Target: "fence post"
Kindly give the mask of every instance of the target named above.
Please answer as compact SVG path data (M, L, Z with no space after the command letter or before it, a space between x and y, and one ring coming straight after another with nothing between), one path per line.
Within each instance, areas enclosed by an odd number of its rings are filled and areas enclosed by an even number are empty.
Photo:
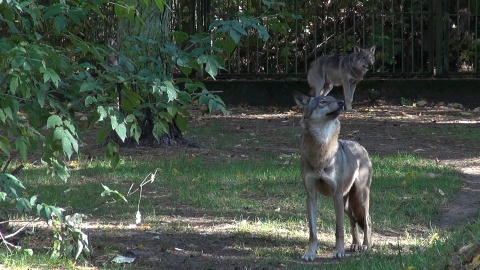
M435 40L435 68L434 76L445 76L448 71L448 20L446 11L449 9L448 0L444 1L442 0L434 0L435 2Z
M196 19L196 32L206 32L208 29L208 15L210 11L210 1L208 0L197 0L191 2L197 2L196 16L195 21ZM201 65L198 70L196 74L196 79L199 80L203 80L205 77L204 71L204 67L205 66Z

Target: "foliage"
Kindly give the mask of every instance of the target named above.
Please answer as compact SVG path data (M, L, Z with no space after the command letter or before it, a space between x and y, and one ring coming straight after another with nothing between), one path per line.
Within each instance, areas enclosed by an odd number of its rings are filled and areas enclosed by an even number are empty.
M139 143L145 121L152 119L154 137L158 138L170 132L169 125L174 122L181 130L186 128L188 114L187 107L196 101L208 112L219 110L226 114L225 104L219 97L209 92L201 82L191 79L192 71L203 69L213 78L224 68L224 61L218 56L229 47L229 38L236 43L240 42L239 37L252 30L257 31L264 41L269 36L258 20L244 16L241 24L236 20L215 22L208 32L189 35L184 32L172 32L166 43L132 35L125 40L127 50L120 51L111 44L107 45L106 37L85 38L91 20L100 22L112 19L104 14L113 9L119 17L126 16L131 19L135 9L125 1L56 1L48 5L41 1L0 0L0 27L2 34L0 41L0 120L2 127L0 131L0 166L2 170L0 188L0 201L14 200L19 213L34 213L48 222L53 222L55 239L51 256L70 256L76 259L89 255L88 238L78 227L78 222L63 217L60 208L37 202L35 196L29 199L21 197L19 191L25 188L13 175L5 173L13 160L20 157L20 163L26 163L32 153L40 154L42 163L48 167L51 175L66 180L70 175L65 161L78 153L81 135L78 131L84 128L75 113L80 112L88 117L88 126L103 122L107 123L99 134L97 142L104 142L112 131L123 141L130 138ZM106 155L114 166L119 162L118 145L111 141L106 147ZM163 58L140 49L147 46L160 49ZM170 12L165 7L166 2L157 0L152 8L157 8L162 12ZM121 194L105 186L102 195L114 195L122 198ZM174 77L168 67L179 69L184 76ZM116 58L114 63L110 61L112 57ZM214 42L221 39L226 42Z
M91 18L97 18L98 23L109 18L102 13L113 4L106 1L93 1L89 2L63 1L47 6L33 1L2 1L1 5L3 29L8 33L0 42L0 53L5 56L0 60L3 68L0 72L0 86L2 98L0 109L0 120L5 127L0 136L0 164L5 168L18 153L23 163L27 161L28 152L34 150L42 154L41 160L51 169L51 173L65 180L69 175L63 157L71 158L79 149L79 122L74 116L75 111L87 114L89 126L103 121L108 123L99 134L97 142L103 142L113 130L123 142L130 137L138 144L142 134L142 126L148 117L153 117L153 134L157 139L169 131L169 123L175 122L182 130L186 127L188 114L187 107L196 100L210 112L219 110L226 114L225 105L219 97L207 91L204 84L190 78L192 71L202 69L205 65L205 71L214 78L224 66L224 62L218 55L230 48L230 39L238 44L241 36L252 30L258 31L263 40L269 39L266 30L257 19L243 16L240 24L238 20L225 20L212 22L209 33L197 33L193 35L177 31L172 32L169 40L163 44L158 41L136 36L129 37L125 42L129 44L121 53L113 46L82 39L85 22ZM141 47L160 47L161 53L168 56L170 64L162 63L157 54L145 54ZM130 16L134 9L125 3L115 2L114 10L120 16ZM106 151L114 166L118 157L118 148L111 144ZM166 68L168 65L181 70L183 77L174 78ZM114 55L118 60L118 64L112 64L105 60ZM156 1L157 7L166 11L160 1Z
M378 75L422 75L431 76L439 73L438 61L442 60L449 72L477 73L479 43L478 22L474 19L479 15L479 1L437 1L434 6L429 0L409 1L398 0L384 1L353 1L349 0L329 1L276 1L255 1L210 1L205 9L213 16L222 18L235 16L239 13L256 16L266 28L271 38L265 43L258 43L257 36L248 36L244 38L245 42L231 50L225 63L230 76L273 75L282 74L303 77L311 61L319 55L335 53L347 53L352 51L354 45L367 46L377 45L375 71ZM188 29L193 22L179 24L179 29ZM293 14L301 14L301 20ZM277 13L280 16L269 16ZM192 16L191 20L197 19Z
M37 201L37 196L32 196L29 200L21 195L25 188L19 180L14 176L10 174L0 173L0 204L10 199L11 203L15 203L18 213L24 216L30 216L34 215L53 225L54 231L54 243L51 252L53 256L65 256L77 259L82 255L82 258L86 258L90 253L88 245L88 237L78 227L81 221L78 222L80 214L75 214L64 218L63 209ZM20 248L8 242L7 239L24 229L27 226L24 226L12 234L5 236L0 232L2 236L2 243L7 249L11 251L11 247Z
M76 260L80 257L83 259L87 259L91 253L89 246L88 236L83 232L81 231L80 226L84 217L85 216L81 214L76 213L65 217L65 222L55 222L53 227L54 229L54 237L53 246L50 252L52 257L60 257L73 258Z

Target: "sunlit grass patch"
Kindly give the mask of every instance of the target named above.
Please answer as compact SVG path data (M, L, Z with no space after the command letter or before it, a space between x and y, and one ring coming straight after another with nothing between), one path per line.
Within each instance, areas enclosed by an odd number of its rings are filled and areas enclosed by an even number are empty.
M248 256L244 258L253 265L274 265L291 269L315 269L319 264L303 264L299 259L307 244L308 235L305 205L305 190L300 178L298 155L289 156L287 163L284 156L265 155L256 160L239 158L223 159L206 159L200 155L184 153L171 158L137 159L123 157L118 168L111 168L108 163L100 159L92 161L80 160L67 182L45 176L45 169L33 166L21 171L20 177L31 193L41 194L40 200L66 208L69 213L80 211L105 223L111 222L129 224L134 222L137 206L142 213L144 223L153 227L158 231L179 234L190 232L201 234L208 233L229 235L235 239L233 248L242 249ZM453 170L411 154L398 154L387 156L372 156L374 173L371 191L371 211L374 233L380 234L389 230L399 232L401 250L392 247L396 242L378 241L375 249L364 254L354 256L341 262L326 264L325 268L344 269L357 265L364 269L379 269L386 264L396 266L389 269L408 267L412 263L423 264L423 258L411 254L424 253L450 237L448 233L432 229L431 225L437 218L439 208L446 204L461 185L461 176ZM335 216L331 198L321 197L319 201L319 255L329 257L334 245L334 232ZM148 174L157 171L156 180L143 188L142 198L138 192L127 196L128 202L104 203L108 198L100 196L103 184L126 195L133 186L137 187ZM181 220L181 216L173 220L172 216L185 211L194 211L219 219L214 231L208 231L207 225L197 226ZM411 233L420 228L426 232L421 235ZM351 241L346 221L346 242ZM27 264L28 258L19 257Z

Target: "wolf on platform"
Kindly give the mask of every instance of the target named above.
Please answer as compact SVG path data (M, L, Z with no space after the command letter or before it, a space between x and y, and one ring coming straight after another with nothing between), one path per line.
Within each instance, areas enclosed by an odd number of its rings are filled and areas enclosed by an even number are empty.
M308 83L314 92L314 96L325 96L332 90L333 86L343 86L346 110L352 110L352 102L357 83L363 79L368 70L372 69L375 61L375 46L369 48L363 49L358 46L354 46L354 52L347 55L330 55L320 56L311 63L307 76Z

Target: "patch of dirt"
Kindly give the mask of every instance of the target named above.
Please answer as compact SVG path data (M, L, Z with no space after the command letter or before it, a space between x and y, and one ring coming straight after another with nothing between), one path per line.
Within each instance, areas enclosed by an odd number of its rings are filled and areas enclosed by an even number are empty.
M469 138L453 138L452 134L444 133L445 128L454 132L456 128L479 129L480 113L445 107L425 107L381 106L360 108L357 112L344 114L341 121L342 125L341 138L359 141L371 154L386 155L401 152L416 153L423 157L442 164L448 164L459 170L464 175L465 184L454 200L443 209L436 226L441 227L455 226L474 219L480 206L480 146L476 141ZM245 265L245 261L253 262L252 251L259 246L270 246L293 245L298 247L300 257L306 244L302 242L286 243L280 239L254 239L247 237L243 246L238 246L238 238L244 236L228 233L228 228L232 223L232 217L223 217L209 216L181 206L172 206L172 214L169 221L175 220L180 224L194 226L199 233L193 234L188 231L171 231L158 236L163 240L161 245L147 245L140 251L135 245L139 243L148 243L152 237L141 231L127 231L127 237L118 237L118 232L112 231L110 235L101 231L92 231L91 242L114 245L116 249L138 258L137 266L146 269L242 269L253 265ZM204 125L213 125L223 132L237 132L239 140L235 146L216 149L209 148L209 142L201 142L206 147L200 148L123 149L125 155L141 156L146 154L161 155L174 155L180 151L184 151L210 159L221 159L236 158L253 159L261 157L266 153L286 156L298 153L300 113L290 110L282 111L274 108L232 107L229 116L194 116L190 125L191 129ZM389 243L394 251L403 233L392 231L373 234L376 242ZM328 263L335 262L330 258L331 250L327 250L319 255L318 263ZM268 140L266 144L260 147L249 144L252 136ZM285 265L269 265L274 269L283 269ZM425 235L427 232L418 231L417 235ZM285 132L291 136L279 136ZM209 138L216 141L220 138ZM298 265L304 264L299 260Z
M115 252L138 258L132 265L138 269L259 269L250 263L255 260L254 254L259 247L278 247L284 245L294 246L298 251L298 265L305 264L299 260L307 242L293 240L258 238L230 233L229 228L236 222L233 217L224 217L212 216L181 205L174 205L170 202L163 206L163 220L152 222L148 228L136 228L122 227L117 224L110 229L105 229L105 224L90 223L86 229L93 244L94 254L93 265L100 266L110 262ZM344 114L341 119L342 125L341 138L359 141L371 154L386 155L401 152L416 153L423 157L442 164L448 164L459 170L464 175L465 181L464 186L453 201L443 209L439 219L435 226L442 227L449 227L473 220L480 206L480 143L469 138L453 138L451 133L443 133L445 127L454 132L456 128L479 130L480 112L462 110L445 107L427 107L379 106L373 107L357 108L357 112ZM227 159L231 158L250 159L260 158L266 153L287 156L298 153L300 114L296 111L273 108L231 107L229 116L202 116L194 112L189 128L194 129L203 125L213 125L223 132L238 132L239 143L232 147L226 147L215 149L209 147L209 141L201 142L205 147L199 148L172 147L158 148L122 148L122 155L141 158L148 156L170 156L185 152L208 159ZM402 232L391 231L374 234L374 241L390 242L394 251ZM259 137L268 141L261 147L248 143L252 136ZM328 257L332 250L327 250L316 263L328 263L333 261ZM286 269L285 265L269 265L269 269ZM150 228L164 228L156 232ZM194 233L186 228L195 227ZM244 239L243 244L239 245L239 239ZM212 136L212 141L221 139ZM162 241L154 241L154 236ZM419 235L426 233L419 231ZM292 134L287 136L280 134Z

